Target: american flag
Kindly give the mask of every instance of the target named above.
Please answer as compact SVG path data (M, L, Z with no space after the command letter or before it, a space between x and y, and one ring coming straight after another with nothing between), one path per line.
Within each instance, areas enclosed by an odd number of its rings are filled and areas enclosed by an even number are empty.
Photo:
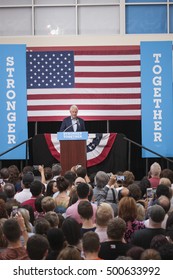
M60 121L69 115L69 109L72 104L76 104L79 109L79 116L87 120L139 120L141 117L141 94L140 71L140 46L119 46L91 47L39 47L27 48L27 99L28 121Z

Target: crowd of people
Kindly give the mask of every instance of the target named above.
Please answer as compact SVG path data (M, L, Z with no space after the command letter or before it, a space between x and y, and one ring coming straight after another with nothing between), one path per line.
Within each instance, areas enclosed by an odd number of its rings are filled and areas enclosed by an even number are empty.
M69 171L63 173L60 163L55 163L50 167L38 166L39 176L35 176L33 166L25 166L21 172L15 164L0 170L0 260L93 260L113 260L117 259L134 260L173 260L173 171L169 169L162 169L158 162L153 162L147 175L139 181L135 181L135 176L130 170L120 171L115 174L99 171L95 174L87 174L87 169L80 165L72 167Z

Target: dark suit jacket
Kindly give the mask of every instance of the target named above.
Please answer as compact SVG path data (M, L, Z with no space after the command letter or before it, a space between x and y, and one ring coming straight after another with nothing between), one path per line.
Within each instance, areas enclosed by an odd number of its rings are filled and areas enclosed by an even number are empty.
M74 132L74 126L73 128L72 123L71 116L68 117L63 120L59 131L62 132L68 127L70 127L65 131L70 132ZM84 120L78 117L77 120L78 120L77 127L77 131L86 131L85 126Z

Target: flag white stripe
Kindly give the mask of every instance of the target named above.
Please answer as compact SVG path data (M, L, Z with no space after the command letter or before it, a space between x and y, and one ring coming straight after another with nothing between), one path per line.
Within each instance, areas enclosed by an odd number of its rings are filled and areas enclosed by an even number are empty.
M87 78L83 77L76 77L75 80L76 83L100 83L104 84L109 83L134 83L138 82L138 84L141 80L141 78L139 77L108 77L110 78L106 77L91 77Z
M137 87L138 88L108 88L110 89L104 88L65 88L60 88L38 89L28 89L27 92L29 95L36 94L52 94L91 94L108 94L118 93L123 94L138 94L141 92L141 88Z
M124 55L126 54L120 55L97 55L93 54L95 55L74 55L74 60L77 61L140 61L140 55Z
M88 109L90 110L80 110L80 115L85 116L123 116L140 116L141 114L141 110L103 110L94 110ZM40 111L38 110L36 111L28 111L28 117L41 116L39 117L50 116L57 116L58 113L58 116L65 116L69 115L69 110L44 110Z
M128 71L129 72L139 71L138 72L142 69L140 69L140 65L134 66L75 66L74 69L75 72L98 72L96 73L103 72L126 72L127 74L125 75L128 75Z
M84 105L82 104L89 105L120 105L141 104L141 99L77 99L69 99L71 100L65 99L45 99L42 100L28 100L27 103L28 106L49 105L65 105L69 104Z

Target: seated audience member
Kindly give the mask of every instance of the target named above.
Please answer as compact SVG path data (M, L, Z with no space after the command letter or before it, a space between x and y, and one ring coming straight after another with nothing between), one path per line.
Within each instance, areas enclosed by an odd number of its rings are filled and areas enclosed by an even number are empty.
M93 222L93 209L91 203L88 201L80 201L78 205L78 212L81 218L82 222L81 232L82 236L85 232L91 231L95 231L96 227L94 223Z
M137 218L137 207L136 202L133 197L123 197L119 202L118 209L118 213L119 217L123 219L126 223L126 229L124 237L126 241L126 242L130 242L132 234L136 231L138 231L144 228L145 228L144 222L142 221L138 221Z
M81 253L79 249L76 247L71 245L67 245L64 249L62 249L57 258L57 260L83 260L82 256L81 258Z
M115 175L111 175L111 176L103 171L99 171L96 173L95 180L95 186L93 190L93 201L98 205L103 202L106 202L108 199L110 203L110 193L111 195L111 202L115 204L117 200L117 191L112 186L116 183L116 177ZM109 197L108 195L109 189L110 190ZM112 187L112 192L110 189Z
M35 220L40 217L44 217L45 214L43 210L42 205L41 203L44 197L45 196L40 196L36 198L35 203L35 209L34 214Z
M173 170L172 170L168 168L161 170L160 178L164 178L162 177L167 178L170 180L172 186L173 182Z
M33 227L31 223L30 222L30 215L28 210L24 208L18 208L17 213L20 212L24 220L25 226L28 233L28 236L30 236L30 233L33 233Z
M145 219L146 212L144 207L143 204L139 203L136 204L137 208L137 215L136 220L140 221L144 221Z
M138 246L134 246L128 250L126 254L126 256L127 256L134 260L140 260L141 256L141 255L144 251L144 248Z
M3 184L5 184L9 182L9 172L8 168L4 167L5 168L0 169L0 177L3 181Z
M108 239L107 232L107 225L109 221L110 220L114 218L114 215L113 210L110 204L106 203L102 203L97 207L96 216L96 229L95 231L98 235L101 243L107 240Z
M142 248L146 249L150 248L150 244L153 237L159 234L161 234L165 235L166 233L166 231L165 230L161 228L162 221L163 221L165 216L165 212L163 208L161 206L157 205L154 205L150 207L149 216L149 223L148 228L145 228L138 231L135 231L131 239L131 243L134 245L144 247Z
M75 203L68 207L65 214L66 214L66 217L71 217L75 219L79 224L82 224L82 221L80 216L78 212L78 205L80 201L89 201L88 199L89 191L90 193L89 185L85 183L80 183L79 185L78 183L77 190L78 199ZM93 222L95 222L95 215L97 207L95 204L91 203L91 204L93 208Z
M168 218L168 214L170 207L170 199L164 195L162 195L157 199L155 200L155 204L158 205L160 205L165 211L165 216L163 221L162 222L161 227L165 229L166 227L166 223ZM146 219L145 222L144 221L146 227L148 227L149 221L149 219ZM150 210L150 207L149 207L147 212L151 211ZM159 186L158 187L159 189Z
M149 180L151 184L151 187L155 189L156 189L159 184L161 171L161 166L156 162L154 162L150 167L150 175Z
M49 242L49 250L48 254L46 258L48 260L53 260L57 259L58 256L62 249L64 249L67 245L67 241L65 241L65 237L63 232L62 229L56 228L51 228L47 233L47 238Z
M4 251L3 250L7 248L8 244L7 240L4 235L3 232L2 228L3 224L7 219L1 219L0 222L0 253Z
M151 241L150 246L151 249L159 250L157 249L164 244L170 243L169 242L166 236L161 234L154 236Z
M8 213L6 207L6 202L2 199L0 199L0 219L4 218L7 219L8 219Z
M49 246L49 242L48 242L47 238L39 234L36 234L30 237L29 238L27 242L26 248L28 255L31 260L42 260L46 259L46 257L48 253Z
M9 182L5 183L4 188L4 193L5 193L7 197L7 201L12 200L14 200L15 190L14 184L8 183Z
M87 174L87 169L85 167L78 165L80 166L76 166L76 173L77 177L81 177L86 181L84 182L89 183L90 180Z
M54 198L56 205L55 211L60 213L64 213L66 210L67 209L70 197L69 196L67 193L67 188L68 190L69 184L68 182L63 176L59 176L56 180L57 188L59 192L55 198L54 196Z
M47 186L50 181L53 177L52 171L51 167L45 167L45 169L43 165L39 165L38 168L39 173L40 171L41 179L41 183L44 184L43 194L44 192L45 194L44 190L48 189L47 188Z
M161 256L160 254L157 250L153 249L145 249L143 253L142 252L140 260L161 260Z
M70 170L68 171L66 171L64 175L64 178L68 181L69 187L68 185L67 193L69 194L71 190L74 186L74 183L77 177L75 172L74 172Z
M13 209L16 208L20 208L21 207L21 203L17 202L19 201L13 200L9 200L5 203L5 207L7 212L8 217L10 217Z
M44 213L51 211L54 211L56 207L56 204L53 198L48 196L47 196L43 198L41 202L41 206L43 210Z
M142 199L142 193L140 188L138 184L136 183L132 183L134 184L130 184L128 187L129 191L129 196L133 197L134 198L136 202L141 199Z
M74 219L70 217L67 217L62 224L62 226L61 228L64 234L65 238L69 245L73 245L77 247L78 247L79 250L81 250L81 227L78 222Z
M47 185L46 189L45 196L49 196L53 197L54 194L58 192L58 190L57 185L55 180L50 180Z
M94 232L91 231L84 233L82 240L82 247L85 261L86 260L100 260L100 257L99 259L98 255L100 248L100 243L99 236Z
M132 247L130 244L126 243L124 243L124 236L126 229L126 224L124 220L119 217L115 217L117 218L111 219L108 223L107 230L108 240L104 242L101 243L99 254L99 257L103 259L110 260L114 260L119 256L125 256L127 251Z
M173 243L172 243L168 242L170 243L164 244L158 248L158 253L159 251L162 260L173 260Z
M34 211L36 210L35 207L35 201L37 197L41 196L44 188L44 185L38 180L36 180L32 182L30 186L30 191L32 195L30 199L26 200L22 203L22 206L26 205L30 205L33 209Z
M61 165L58 163L54 163L52 166L51 170L52 174L52 176L53 178L51 179L56 180L57 178L58 177L61 175L62 169Z
M147 177L143 177L139 182L138 184L140 188L141 192L141 195L143 199L146 199L147 198L147 194L146 191L147 193L147 188L151 188L151 184L148 178Z
M19 191L21 192L15 194L14 199L15 199L19 202L22 203L27 200L31 198L32 197L32 193L30 192L30 188L31 184L34 180L34 174L31 172L27 172L29 173L24 174L21 182L22 184L22 191Z
M2 230L5 237L8 242L8 247L1 252L0 253L0 260L25 260L29 259L27 252L24 246L21 245L20 237L22 234L26 243L28 238L28 237L23 219L21 215L19 213L18 216L15 218L10 218L6 220L3 224Z
M8 168L9 175L8 182L12 183L13 185L14 183L15 189L16 192L20 192L22 190L21 187L21 182L20 173L18 167L15 165L10 165Z
M35 220L34 227L34 231L36 234L40 234L46 236L47 236L47 233L50 228L51 228L50 224L46 219L42 217L43 218L39 218Z
M123 172L123 176L125 177L125 181L124 179L123 184L124 187L128 187L129 185L134 183L135 179L135 177L133 173L134 172L132 172L128 170L127 170Z
M44 216L44 217L50 224L51 228L57 227L58 229L59 222L59 218L57 213L53 211L48 211L50 212L46 212Z

